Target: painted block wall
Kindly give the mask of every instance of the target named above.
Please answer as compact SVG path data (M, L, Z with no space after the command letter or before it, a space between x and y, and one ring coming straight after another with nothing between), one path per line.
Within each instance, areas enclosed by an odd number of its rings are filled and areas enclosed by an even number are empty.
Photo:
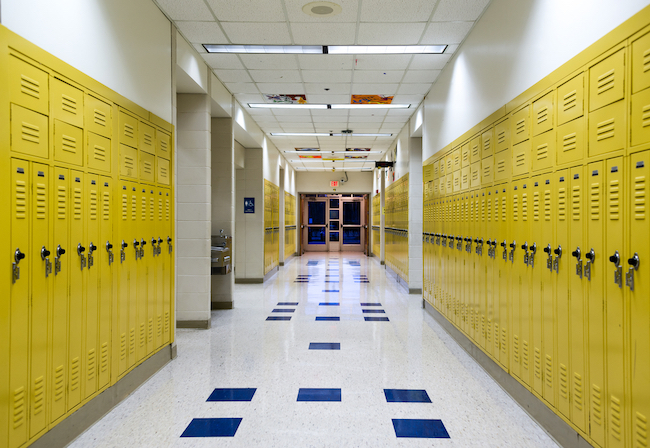
M244 168L236 170L236 198L235 202L236 218L235 267L235 279L262 279L264 275L264 256L263 252L264 240L263 201L264 197L263 164L262 150L255 148L243 148L245 156ZM255 214L244 214L244 197L255 197Z

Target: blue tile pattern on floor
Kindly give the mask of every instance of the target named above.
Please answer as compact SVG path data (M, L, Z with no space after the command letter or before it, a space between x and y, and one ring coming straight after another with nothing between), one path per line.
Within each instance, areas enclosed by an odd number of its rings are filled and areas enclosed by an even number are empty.
M275 313L291 313L295 312L295 309L283 309L277 308L279 309L273 309L272 312Z
M339 280L325 280L325 283L339 283Z
M441 420L409 419L392 419L396 437L401 438L451 438Z
M336 316L318 316L314 319L317 321L340 321L340 317Z
M255 388L222 388L220 389L215 389L210 396L207 401L210 402L234 401L237 402L247 402L251 401L257 389Z
M321 302L320 301L319 306L340 306L340 303L336 302Z
M270 316L265 320L270 321L289 321L291 320L291 316Z
M426 390L393 389L392 389L384 389L385 396L387 402L415 403L431 403L431 401L426 391Z
M315 389L305 388L301 388L298 394L297 401L322 402L341 402L341 389L331 389L319 388Z
M340 343L321 343L311 342L309 346L309 350L340 350Z
M280 306L295 306L299 305L299 302L278 302L277 305Z
M365 321L389 321L389 318L387 317L376 317L364 316Z
M364 313L378 313L385 314L385 312L384 310L372 309L365 309L361 311Z
M362 307L371 306L382 306L381 303L360 303L360 304Z
M310 260L309 262L308 260L307 266L317 266L319 263L319 261L314 260Z
M323 290L323 292L337 293L340 291L338 290Z
M241 418L195 418L190 423L181 436L182 437L233 437L235 434L242 420Z

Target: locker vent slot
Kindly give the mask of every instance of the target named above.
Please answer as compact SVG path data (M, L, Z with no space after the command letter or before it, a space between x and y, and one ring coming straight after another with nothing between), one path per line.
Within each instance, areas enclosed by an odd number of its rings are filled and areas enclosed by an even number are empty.
M482 222L485 222L486 218L486 216L485 209L486 209L485 205L485 200L484 198L481 202L481 218Z
M90 195L90 219L94 221L95 220L97 219L97 191L95 190L91 190Z
M146 344L146 324L141 322L139 330L139 338L140 346L141 348L145 346Z
M518 214L519 210L518 205L519 200L518 199L518 195L514 195L513 198L513 219L514 221L518 221Z
M507 330L503 328L501 330L501 349L502 353L506 354L507 352Z
M72 360L71 366L70 381L70 391L74 391L79 387L80 371L80 359L81 358L77 357Z
M542 379L541 352L538 348L534 348L534 376L540 380Z
M548 120L548 107L545 106L538 111L537 116L537 121L538 125L543 123Z
M591 415L593 420L598 426L602 426L602 393L600 387L592 383Z
M606 120L597 124L597 141L602 141L614 137L615 133L615 117L610 119Z
M596 183L591 183L591 198L590 203L591 201L590 210L591 220L598 221L600 217L600 184Z
M91 381L95 378L96 362L96 353L95 349L92 349L88 352L87 357L87 381Z
M559 189L558 198L558 217L560 221L565 221L566 219L566 190L565 188L561 188Z
M152 163L148 161L144 161L143 164L143 170L145 173L146 174L152 174L153 172L153 167Z
M524 166L526 161L526 152L521 152L515 155L515 165L519 167L520 166Z
M635 438L638 446L647 446L648 438L647 418L642 414L636 411L635 426Z
M605 73L604 73L597 78L597 92L599 96L608 90L614 88L615 84L615 70L613 69Z
M127 354L127 352L126 333L122 333L120 337L120 360L122 361L126 360Z
M525 119L522 119L516 123L516 133L519 134L525 132L526 128L525 123Z
M127 123L125 123L124 126L124 133L125 137L130 138L134 138L134 127L131 125Z
M463 174L462 181L463 184L468 184L469 181L468 178L467 174Z
M472 178L472 182L477 181L478 181L478 177L479 173L477 170L473 170L471 174ZM434 194L437 194L437 191L434 191ZM166 178L166 175L165 176Z
M17 219L25 219L26 217L27 198L26 193L26 185L25 181L20 180L16 180L16 197L15 210Z
M612 395L610 402L610 434L615 438L620 441L622 436L621 431L622 431L621 412L621 404L620 399Z
M57 215L58 219L62 220L66 220L67 198L67 188L63 186L58 186L57 193Z
M21 91L22 93L33 97L40 100L40 84L38 81L23 74L21 77Z
M134 158L127 155L125 155L124 158L124 168L128 170L129 170L129 172L134 169L135 165L135 163Z
M132 196L131 213L131 217L132 221L136 221L137 217L137 198L134 194L134 196Z
M150 318L148 322L148 341L153 342L154 336L154 323L153 318Z
M548 145L549 144L545 143L541 145L540 145L536 148L536 152L537 160L542 160L547 158L548 156ZM523 165L523 160L522 163Z
M146 221L147 215L147 201L145 197L142 197L141 204L141 218L143 222Z
M650 71L650 48L643 53L643 71L644 73Z
M64 398L65 385L64 384L64 368L62 364L55 369L54 378L54 401L58 401Z
M490 222L491 222L491 199L488 199L487 206L487 221Z
M127 208L128 200L128 199L126 194L123 194L122 197L122 217L123 221L126 221L128 216Z
M164 331L166 335L169 332L170 328L170 316L169 312L166 311L164 315Z
M97 125L105 127L107 123L107 118L106 114L102 111L97 109L94 109L94 121Z
M75 187L73 197L74 195L74 219L77 220L81 220L82 216L82 211L81 213L82 206L82 202L81 198L82 196L82 192L80 188L76 188Z
M22 121L21 136L22 140L33 143L40 144L40 127L36 125Z
M573 186L572 191L572 216L574 221L580 221L581 217L581 186Z
M152 135L145 132L144 135L144 144L150 146L153 144L153 137Z
M636 220L645 220L646 202L646 176L636 176L634 184L634 212Z
M161 222L162 222L163 218L163 203L162 199L159 199L158 202L158 221Z
M642 108L642 127L646 127L650 126L650 105L647 105Z
M479 155L480 148L479 145L476 145L471 148L471 155L474 157L478 157ZM437 174L437 172L433 174Z
M166 221L169 221L170 219L170 203L169 199L166 199Z
M47 204L46 197L46 185L38 182L36 190L36 218L40 220L41 219L46 219Z
M159 168L160 176L161 178L166 179L168 176L168 171L166 167L160 166Z
M527 193L522 193L522 221L527 222L528 215L527 200Z
M545 366L545 378L546 386L550 388L554 387L553 386L553 360L551 356L550 355L546 355Z
M168 148L168 143L166 141L162 140L160 142L160 148L163 152L167 152Z
M577 105L577 90L574 90L564 95L563 100L563 111L565 112L569 110Z
M576 132L565 135L563 138L563 144L562 148L563 152L568 152L576 149L577 147L577 133L574 133Z
M573 384L574 398L573 396L574 405L578 410L582 411L584 403L583 388L583 383L582 376L574 371L574 386Z
M76 153L77 151L77 143L76 138L64 134L63 136L62 134L62 150L67 151L65 152Z
M560 385L559 390L560 396L566 400L569 400L569 395L568 374L568 370L566 365L560 363L560 370L559 375Z
M519 363L520 362L519 345L519 337L516 335L514 335L513 342L513 355L515 363Z
M506 222L507 216L507 201L505 197L503 198L502 199L502 221L505 222Z
M34 392L33 390L34 400L33 415L37 415L44 411L44 400L45 390L44 377L40 375L34 382Z
M103 219L106 221L110 220L110 193L106 192L103 192Z
M77 103L76 99L67 95L63 94L62 95L62 109L65 111L76 115L77 113Z
M619 181L617 180L610 181L609 196L609 210L610 220L618 220L620 215L619 186Z
M162 315L158 315L156 320L157 322L156 329L157 327L157 333L156 331L157 338L160 338L162 335L162 329L163 325L162 320Z
M491 138L489 137L485 137L483 141L483 150L485 151L489 151L491 146Z
M545 210L545 221L550 221L551 219L551 194L550 190L545 190L544 194Z
M98 145L94 145L94 149L93 154L95 159L102 162L106 161L106 148L102 146Z
M504 129L497 134L497 140L498 144L502 144L505 143L506 139L506 132Z
M100 369L101 373L107 372L108 368L109 361L108 348L108 343L106 342L102 344L101 349L101 360Z
M25 402L25 391L24 387L20 387L14 391L13 398L13 430L18 428L25 423L25 411L26 407Z
M153 198L151 198L150 201L150 220L153 221L154 221L155 213L155 202Z
M505 169L506 163L505 159L501 159L497 161L497 164L496 169L497 173L501 173L505 172Z
M529 346L528 341L524 340L523 339L522 348L522 367L526 370L530 369L529 368Z
M133 355L135 352L135 330L133 327L130 331L129 340L129 355Z

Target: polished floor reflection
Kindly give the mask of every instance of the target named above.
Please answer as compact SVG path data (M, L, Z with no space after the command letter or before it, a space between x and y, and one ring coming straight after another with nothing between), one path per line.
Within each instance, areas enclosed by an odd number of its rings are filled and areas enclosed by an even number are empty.
M254 447L340 447L379 446L510 447L554 447L558 445L422 310L422 296L407 294L377 261L361 254L314 253L292 259L276 276L262 285L236 285L235 310L213 311L211 330L177 330L178 357L73 443L75 447Z

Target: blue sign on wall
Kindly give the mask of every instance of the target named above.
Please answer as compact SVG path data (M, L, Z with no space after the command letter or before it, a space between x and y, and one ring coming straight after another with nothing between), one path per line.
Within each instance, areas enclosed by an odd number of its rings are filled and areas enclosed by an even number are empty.
M255 198L244 198L244 213L255 213Z

